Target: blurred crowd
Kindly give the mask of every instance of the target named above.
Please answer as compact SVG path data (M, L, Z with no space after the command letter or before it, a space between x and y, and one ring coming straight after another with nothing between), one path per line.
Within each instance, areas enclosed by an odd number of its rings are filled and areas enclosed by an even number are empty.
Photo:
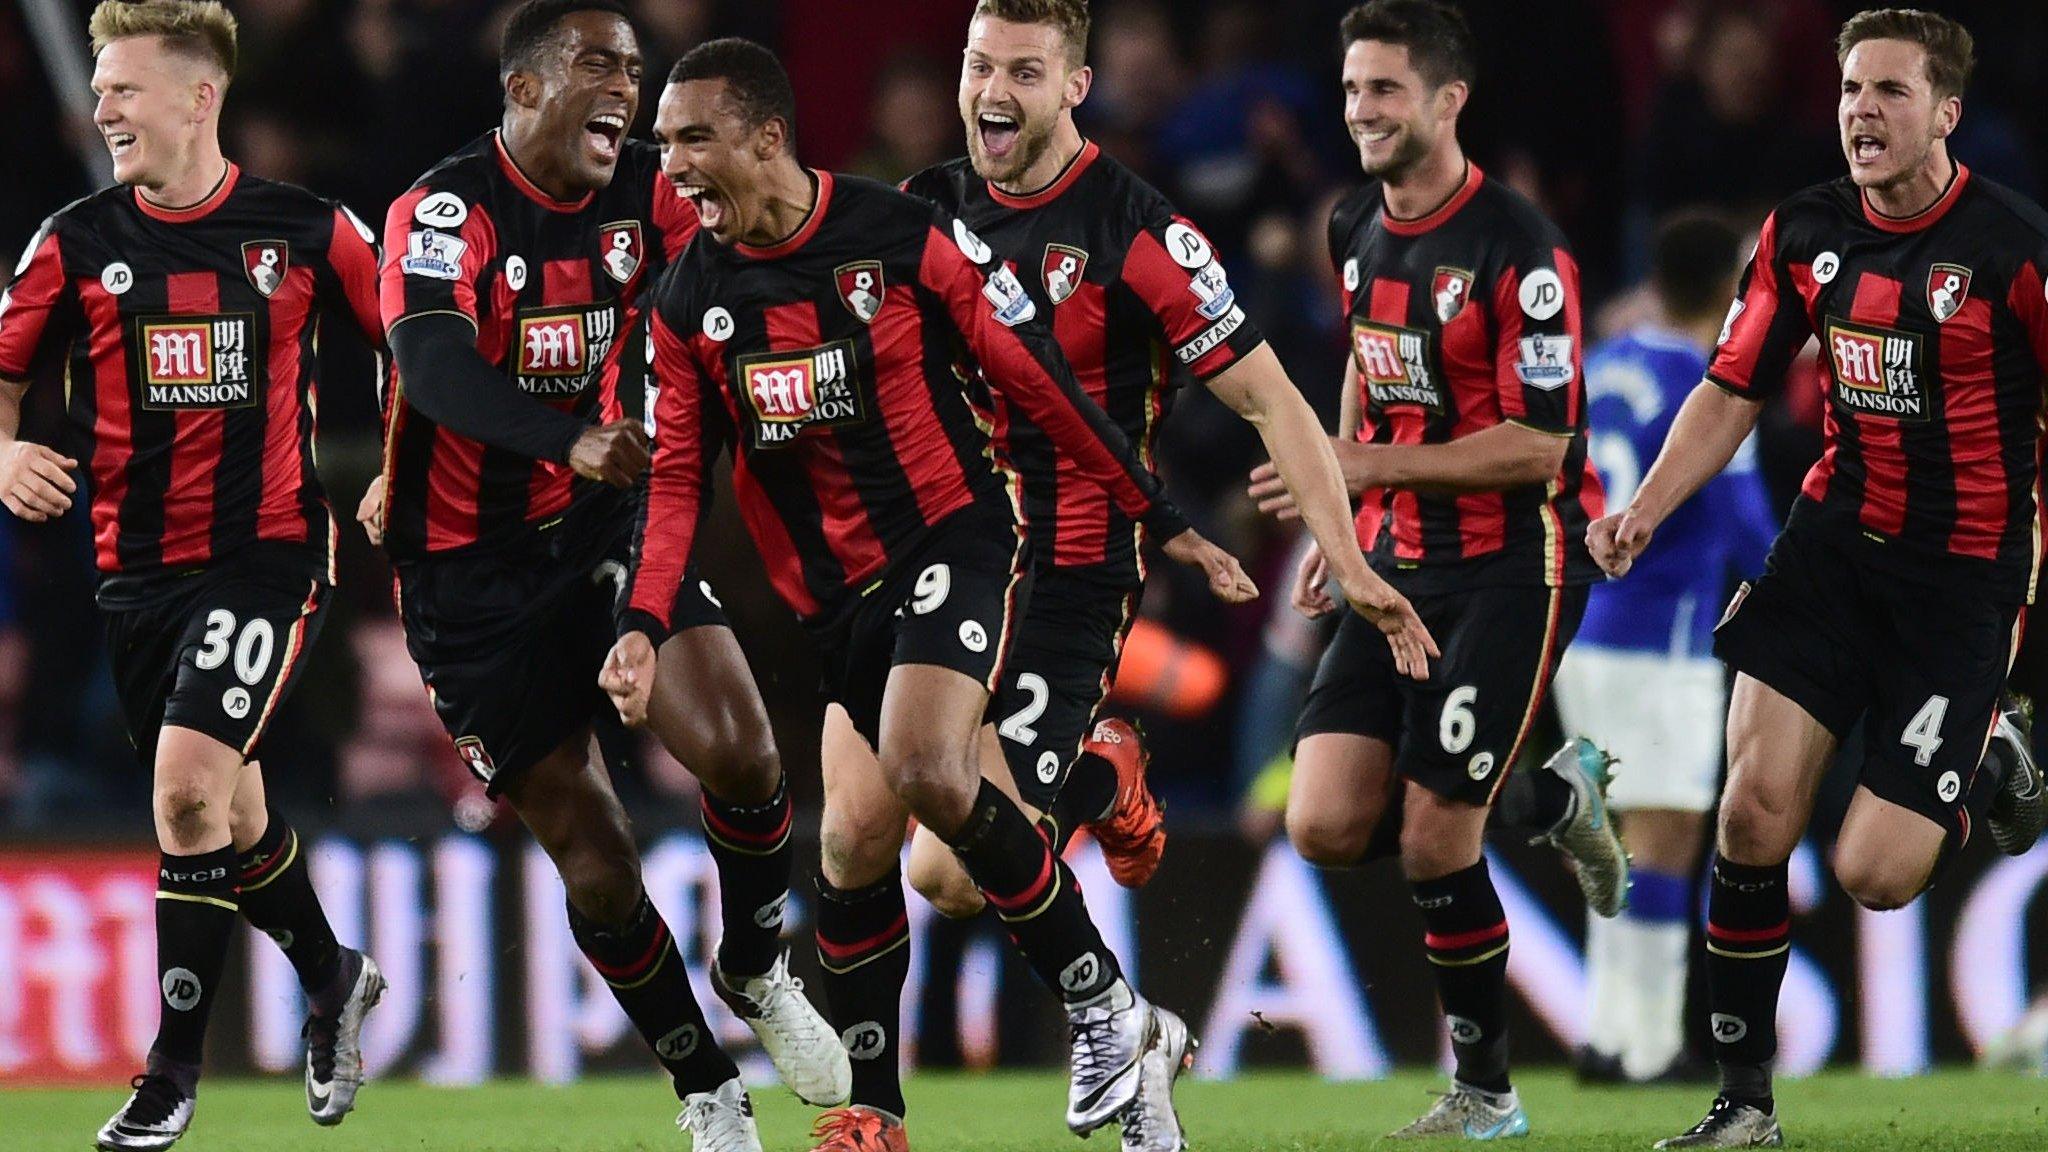
M1711 208L1749 230L1787 192L1843 170L1834 132L1834 30L1855 5L1814 0L1463 0L1483 56L1461 136L1475 161L1539 202L1569 234L1582 267L1593 339L1658 320L1639 285L1654 224L1679 209ZM1341 118L1335 29L1346 0L1098 0L1083 130L1158 186L1217 241L1240 297L1310 400L1334 426L1345 346L1323 230L1332 198L1361 179ZM496 37L513 4L491 0L229 0L242 22L242 61L225 114L228 153L250 170L339 198L371 220L425 168L497 122ZM1294 534L1258 517L1243 496L1244 474L1263 457L1255 433L1205 393L1181 394L1160 455L1174 497L1202 530L1239 553L1267 593L1256 605L1222 611L1180 573L1155 565L1142 632L1118 695L1152 734L1159 788L1177 810L1231 811L1273 790L1266 766L1283 753L1320 638L1284 604ZM705 37L742 33L779 48L796 83L805 160L894 181L963 150L953 90L971 0L631 0L648 66L637 134L644 136L669 62ZM34 527L0 516L0 827L57 832L139 829L148 792L120 729L98 637L83 507L62 523ZM343 593L304 683L264 750L272 790L295 819L417 822L423 813L479 828L492 819L436 725L391 613L388 570L355 531L343 532ZM89 121L84 28L90 0L26 0L0 7L0 132L14 161L0 187L0 256L11 257L45 215L100 183L104 154ZM1977 171L2040 200L2048 145L2048 6L2016 0L1934 2L1977 32L1980 63L1952 151ZM776 714L787 763L815 762L814 673L800 636L767 594L729 508L709 563ZM321 473L337 509L348 513L378 464L378 420L363 349L331 347L322 404ZM1763 471L1781 509L1816 451L1819 389L1792 389L1760 430ZM629 804L663 804L688 778L649 743L608 734ZM54 436L62 389L32 389L25 435Z

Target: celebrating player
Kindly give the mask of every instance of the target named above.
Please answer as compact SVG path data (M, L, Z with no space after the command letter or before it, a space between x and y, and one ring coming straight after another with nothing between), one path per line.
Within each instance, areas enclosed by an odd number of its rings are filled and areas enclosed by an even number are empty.
M1585 605L1585 585L1599 576L1579 535L1601 504L1600 485L1586 463L1577 272L1559 231L1531 205L1466 161L1455 132L1473 77L1471 35L1456 11L1434 0L1375 0L1350 11L1341 24L1346 118L1366 172L1379 182L1339 203L1330 220L1330 250L1342 279L1351 343L1337 453L1350 491L1364 495L1356 526L1377 570L1408 595L1444 651L1426 683L1407 682L1366 620L1347 616L1322 659L1301 719L1286 825L1298 851L1318 865L1354 865L1375 851L1376 833L1398 828L1399 856L1419 908L1457 1063L1452 1091L1397 1137L1456 1135L1488 1139L1525 1133L1529 1124L1508 1077L1505 988L1509 927L1480 849L1485 823ZM1619 904L1627 870L1604 816L1598 783L1577 756L1559 757L1532 776L1595 908L1610 916ZM1299 570L1293 599L1309 610L1325 609L1326 558L1316 549ZM1276 512L1294 509L1269 465L1254 475L1253 493Z
M1073 1042L1068 1126L1084 1135L1121 1114L1138 1093L1140 1056L1185 1027L1135 994L1087 916L1078 884L1014 802L978 774L978 742L990 695L1010 653L1028 577L1013 497L954 362L962 340L990 383L1030 417L1129 516L1169 540L1168 553L1203 566L1219 596L1246 600L1257 593L1234 560L1185 526L1114 424L1083 395L1029 293L983 241L958 220L886 185L802 168L794 152L790 82L772 52L747 40L720 40L694 48L672 71L655 121L667 174L696 203L705 229L659 286L649 323L658 384L655 461L627 613L604 678L626 720L638 717L676 585L691 559L707 469L723 446L733 447L735 494L777 592L821 642L829 696L878 756L881 773L841 779L829 758L817 935L831 1012L858 1064L898 1058L893 1036L906 958L907 920L897 861L909 812L953 848L1040 978L1066 1002ZM908 1147L899 1119L868 1109L829 1112L817 1131L828 1147Z
M2041 780L2029 757L1983 757L2001 713L2000 695L2039 566L2037 507L2038 416L2048 358L2048 213L1952 160L1944 141L1956 127L1974 50L1969 32L1948 18L1911 10L1871 10L1849 19L1836 41L1842 79L1837 120L1849 175L1787 198L1766 221L1704 380L1687 399L1656 462L1626 509L1593 524L1588 542L1611 575L1626 572L1673 510L1728 464L1807 339L1818 337L1828 388L1825 444L1760 579L1738 591L1716 631L1716 654L1738 672L1727 722L1728 779L1720 813L1707 923L1711 1024L1723 1085L1704 1120L1658 1147L1740 1147L1781 1144L1770 1079L1778 998L1790 948L1787 861L1807 826L1816 789L1840 742L1861 721L1865 759L1833 853L1836 879L1865 908L1901 908L1924 890L1986 815L2001 850L2023 853L2039 835Z
M505 93L503 125L436 166L390 208L381 301L399 371L387 407L384 507L370 516L394 562L407 641L459 753L492 794L508 799L562 873L573 936L672 1077L698 1148L757 1149L751 1107L734 1065L710 1035L670 930L645 893L632 834L604 767L589 754L593 718L610 710L596 684L632 542L635 485L648 461L644 430L619 416L619 341L635 322L637 296L696 230L695 213L660 176L653 147L622 138L637 109L640 57L632 26L611 0L532 0L508 23L500 60ZM790 864L791 805L764 711L742 655L708 586L691 573L663 611L673 623L651 709L657 734L704 783L703 822L720 877L723 930L713 984L755 1031L793 1091L814 1104L844 1100L850 1073L845 1052L789 974L779 939Z
M1775 522L1748 448L1666 527L1658 545L1627 581L1593 587L1583 625L1557 671L1556 700L1566 734L1597 739L1625 765L1612 787L1610 806L1625 813L1621 835L1633 858L1627 906L1617 919L1588 918L1588 1036L1578 1064L1582 1078L1597 1081L1657 1079L1683 1070L1683 1014L1699 847L1704 823L1718 796L1720 723L1726 704L1724 671L1709 651L1714 610L1733 578L1759 569ZM1711 215L1686 213L1660 225L1652 245L1650 281L1661 317L1593 348L1585 360L1591 455L1613 500L1625 502L1705 366L1741 263L1740 237L1732 226Z
M314 468L315 348L323 317L336 317L377 343L374 235L341 205L243 172L220 152L218 118L236 63L237 22L218 2L132 4L108 0L91 14L96 126L111 152L117 185L68 206L43 223L0 301L0 502L30 522L62 517L71 507L80 460L17 438L24 390L44 370L67 370L69 419L88 480L100 606L108 614L108 647L123 720L143 764L153 772L153 812L161 856L156 904L160 1027L133 1095L97 1134L100 1149L166 1149L186 1131L193 1115L203 1047L237 913L281 943L310 999L305 1087L313 1120L336 1125L351 1111L363 1075L360 1032L385 983L374 961L338 944L312 886L298 836L267 804L256 751L322 623L333 580L333 519Z
M980 0L970 26L959 94L969 156L917 174L904 187L957 216L1018 270L1035 307L1047 316L1077 377L1148 460L1175 391L1187 378L1201 381L1258 428L1285 476L1303 495L1300 505L1354 603L1392 638L1403 671L1421 679L1434 652L1407 602L1369 569L1350 528L1348 499L1322 426L1237 302L1222 265L1206 238L1155 191L1081 135L1072 116L1089 91L1087 5L1079 0ZM1143 586L1142 530L1023 412L998 394L1000 439L1023 484L1034 566L1031 596L993 711L1005 762L984 770L1046 821L1057 852L1080 824L1097 836L1115 878L1130 887L1149 880L1164 848L1160 812L1144 783L1145 754L1135 730L1121 719L1095 724ZM973 916L984 904L971 880L932 829L920 828L911 856L910 882L948 916ZM1124 1116L1121 1135L1127 1147L1178 1149L1182 1135L1168 1113ZM900 1110L894 1061L876 1061L856 1075L854 1104ZM1147 1070L1170 1086L1188 1044L1178 1036L1147 1055ZM880 1099L863 1098L872 1081L886 1081ZM858 740L834 744L858 755Z

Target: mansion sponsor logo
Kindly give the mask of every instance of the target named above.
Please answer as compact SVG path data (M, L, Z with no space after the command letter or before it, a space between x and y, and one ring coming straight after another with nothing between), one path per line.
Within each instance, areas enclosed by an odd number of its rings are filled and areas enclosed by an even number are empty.
M1431 335L1425 331L1367 321L1355 321L1353 329L1353 353L1371 405L1378 409L1400 406L1421 407L1438 414L1447 410L1446 398L1438 384Z
M255 403L257 380L254 320L251 313L138 318L132 332L142 408L152 410L218 409L250 406Z
M1831 370L1835 403L1859 413L1917 423L1930 419L1929 399L1922 377L1923 351L1921 335L1870 325L1851 324L1832 319L1826 325L1825 350Z
M751 354L737 358L736 372L740 389L754 412L754 441L757 448L781 447L794 442L808 427L856 424L866 417L855 371L857 354L852 339L840 339L818 347L792 351Z
M618 334L618 312L612 304L591 304L561 308L521 310L517 316L515 358L517 384L524 393L542 398L560 398L578 395L598 380Z

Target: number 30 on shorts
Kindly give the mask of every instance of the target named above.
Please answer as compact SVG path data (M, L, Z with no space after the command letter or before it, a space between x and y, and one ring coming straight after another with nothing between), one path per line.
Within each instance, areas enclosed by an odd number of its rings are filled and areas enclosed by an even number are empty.
M237 637L237 620L233 613L225 609L214 609L208 615L201 647L193 661L201 671L212 671L226 663L232 651L235 675L245 684L255 686L263 677L271 663L275 646L274 628L268 620L254 617L243 624Z

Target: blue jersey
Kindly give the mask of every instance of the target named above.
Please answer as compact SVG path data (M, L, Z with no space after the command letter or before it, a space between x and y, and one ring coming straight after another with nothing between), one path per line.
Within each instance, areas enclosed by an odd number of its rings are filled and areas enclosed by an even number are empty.
M1755 462L1753 436L1738 451L1731 464L1667 519L1625 578L1594 587L1575 643L1599 647L1667 653L1675 658L1710 657L1712 628L1731 579L1757 575L1777 528ZM1624 509L1663 445L1677 412L1708 366L1708 350L1679 333L1643 327L1602 343L1585 360L1590 432L1589 456L1606 483L1610 509Z

